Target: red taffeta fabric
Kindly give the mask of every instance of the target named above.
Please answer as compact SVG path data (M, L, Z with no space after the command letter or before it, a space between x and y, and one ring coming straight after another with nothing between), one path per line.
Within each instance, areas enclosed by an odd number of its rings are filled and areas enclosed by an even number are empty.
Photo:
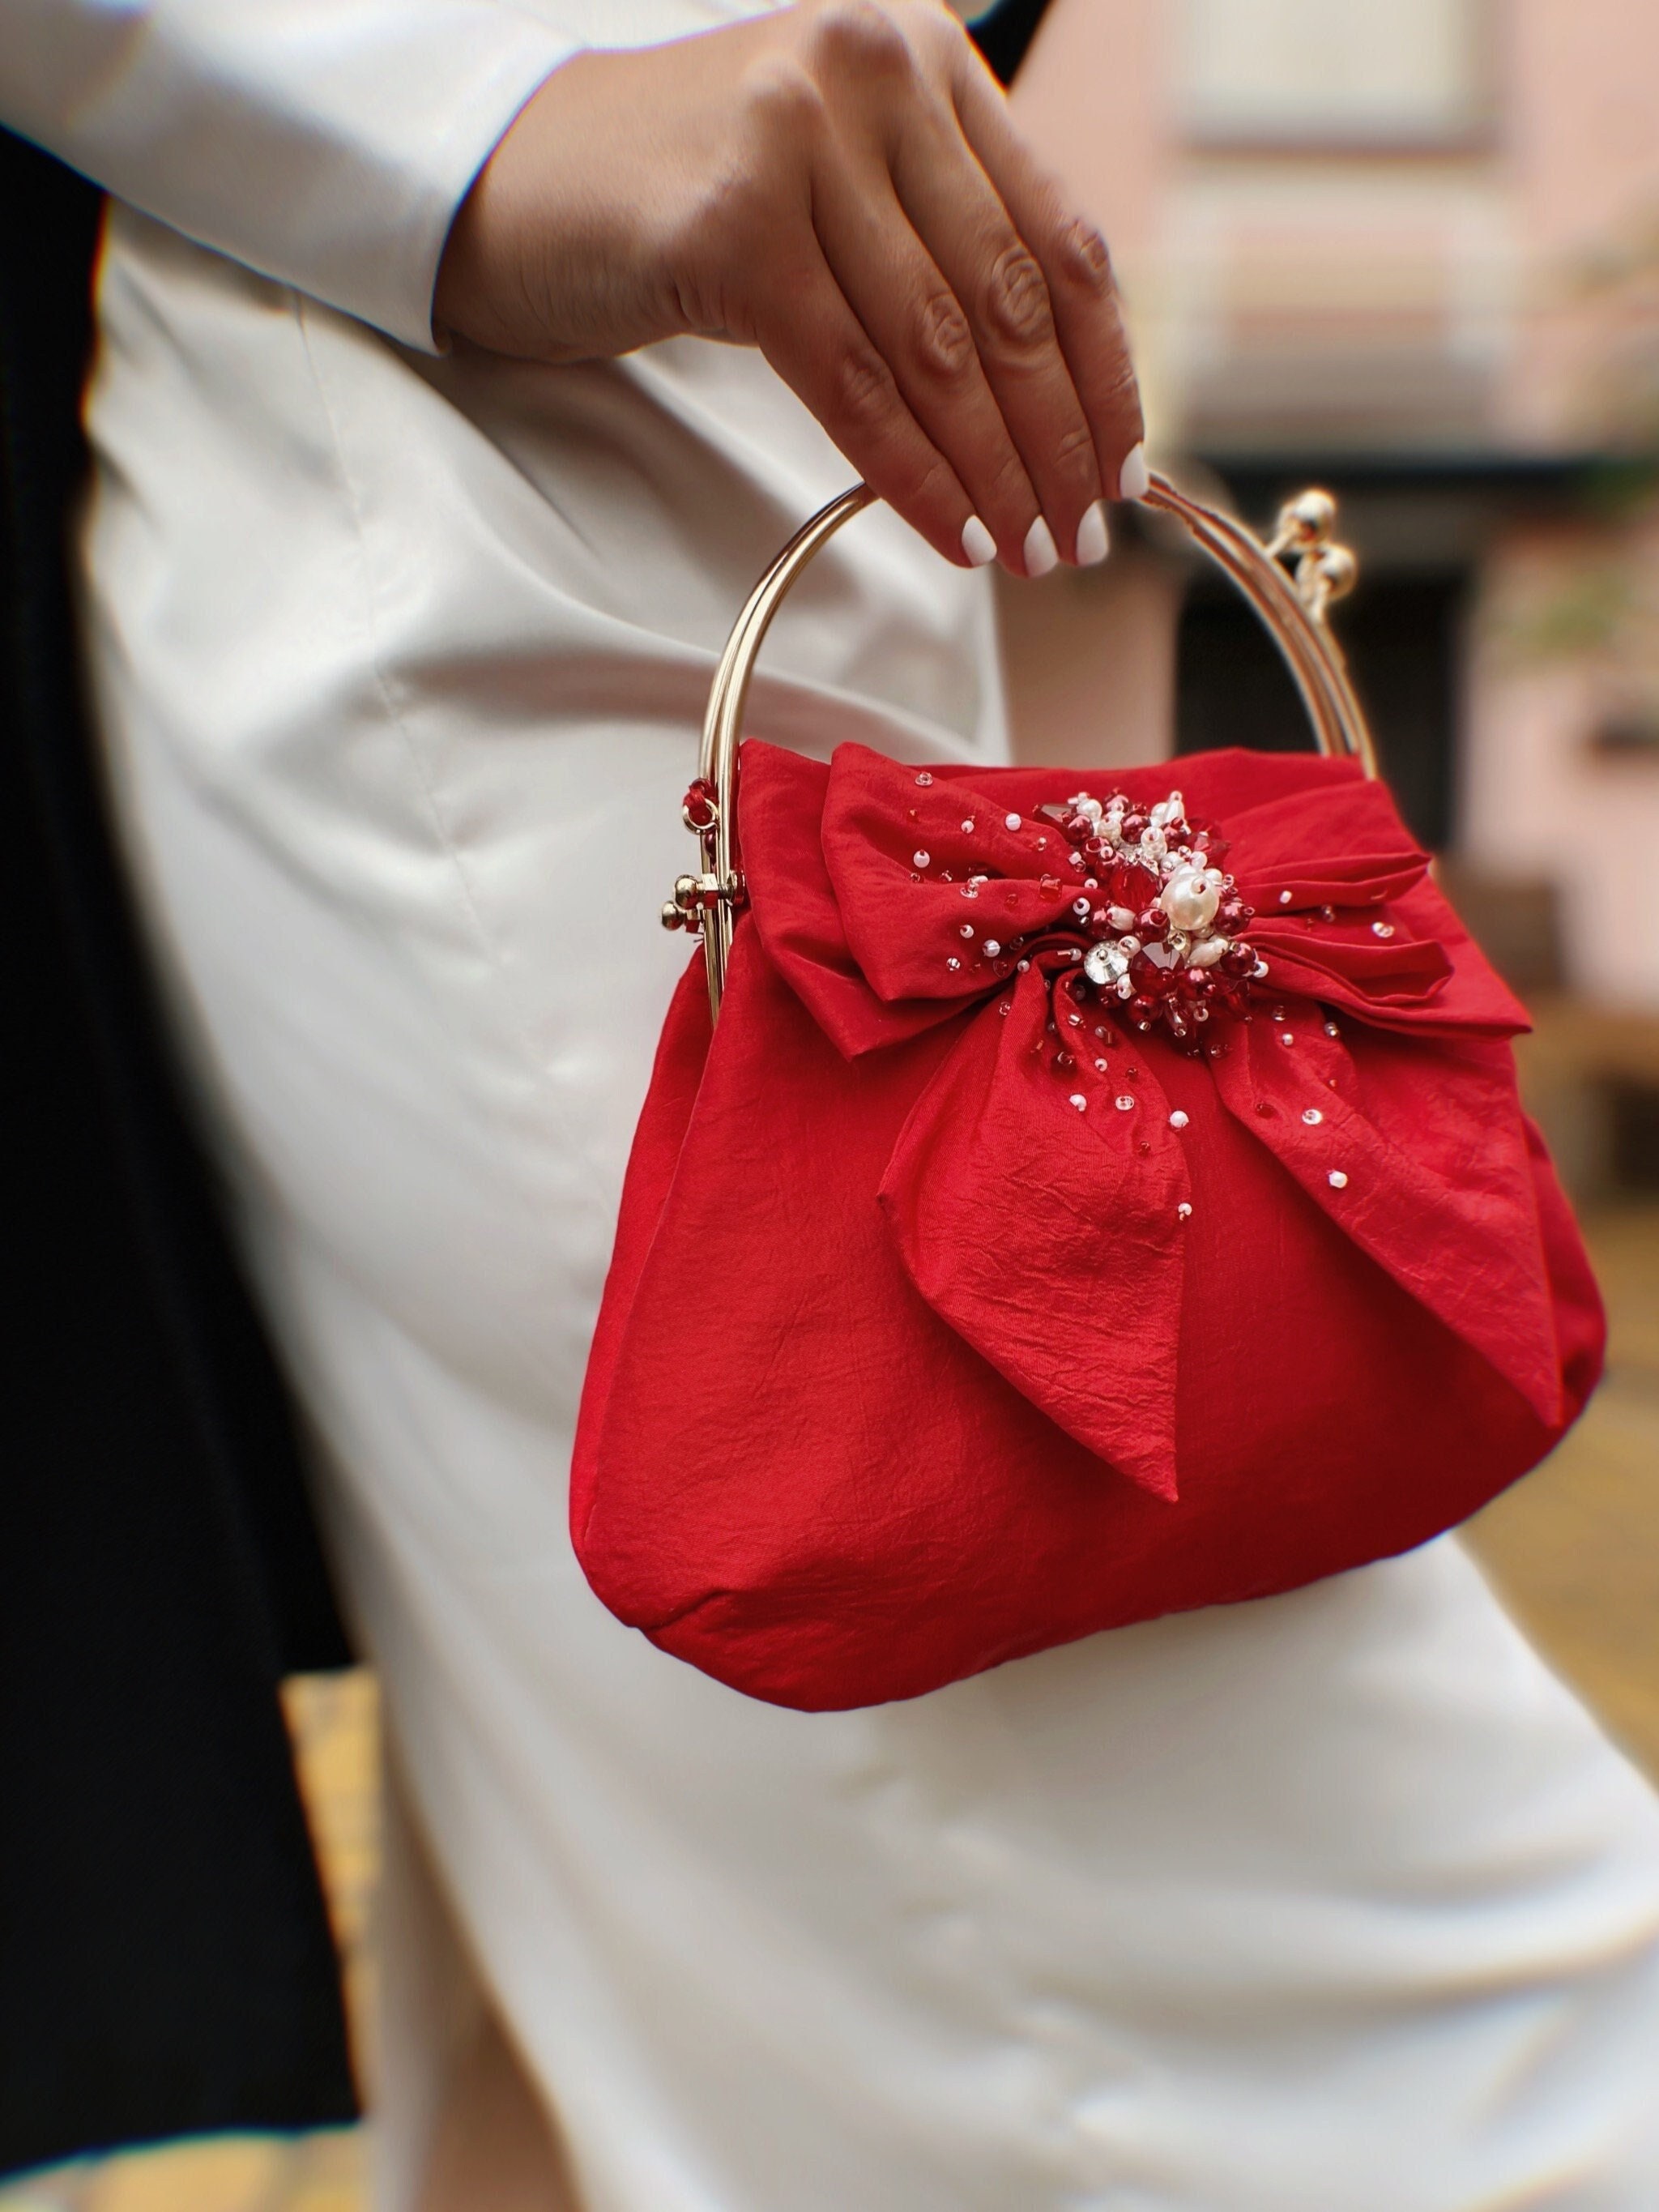
M572 1534L603 1602L664 1648L749 1694L810 1710L910 1697L1018 1655L1156 1614L1276 1592L1415 1545L1461 1520L1544 1455L1580 1411L1600 1371L1604 1322L1584 1252L1539 1139L1520 1110L1509 1039L1526 1020L1436 889L1384 791L1347 763L1225 751L1110 777L1137 806L1183 793L1188 815L1218 820L1266 970L1243 1019L1219 1017L1186 1046L1080 987L1066 841L1037 811L1076 789L1078 771L915 770L853 745L824 764L751 741L742 755L742 853L750 892L713 1036L700 957L674 999L635 1141L583 1401L573 1474Z

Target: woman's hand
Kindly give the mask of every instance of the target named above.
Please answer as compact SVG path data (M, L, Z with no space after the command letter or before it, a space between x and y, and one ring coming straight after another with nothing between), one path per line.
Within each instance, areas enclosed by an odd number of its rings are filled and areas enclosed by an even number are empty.
M1042 574L1060 556L1089 563L1106 551L1103 496L1133 496L1145 487L1140 410L1103 240L1073 213L1013 131L1000 89L942 0L805 0L782 11L664 46L579 55L550 76L507 132L459 213L441 265L434 308L441 325L488 349L550 362L611 356L685 332L756 345L818 419L856 471L945 556L975 565L999 556L1015 574Z

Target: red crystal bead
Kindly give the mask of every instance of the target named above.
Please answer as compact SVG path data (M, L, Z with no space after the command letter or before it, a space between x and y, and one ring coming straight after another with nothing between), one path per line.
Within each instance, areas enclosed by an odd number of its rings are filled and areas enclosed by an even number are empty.
M1062 1073L1069 1073L1076 1067L1075 1057L1068 1051L1062 1048L1054 1054L1052 1064L1056 1072Z
M1235 941L1222 956L1218 965L1224 976L1241 980L1249 977L1254 972L1257 961L1257 955L1253 946L1242 941Z
M1159 890L1159 884L1149 871L1132 863L1119 862L1112 869L1104 884L1112 902L1138 913L1156 902Z
M1159 1010L1156 999L1139 993L1127 1001L1127 1011L1129 1018L1139 1029L1148 1028Z
M1161 940L1167 933L1169 924L1167 916L1160 906L1151 904L1136 915L1135 932L1145 940Z
M1176 975L1173 969L1162 968L1150 959L1145 951L1135 954L1130 962L1129 973L1139 995L1159 1000L1175 987Z
M1137 842L1143 833L1149 826L1149 817L1141 812L1137 811L1126 814L1122 825L1121 835L1125 842L1130 843Z
M1038 889L1045 897L1052 897L1060 894L1063 887L1060 878L1051 874L1044 874L1039 878Z

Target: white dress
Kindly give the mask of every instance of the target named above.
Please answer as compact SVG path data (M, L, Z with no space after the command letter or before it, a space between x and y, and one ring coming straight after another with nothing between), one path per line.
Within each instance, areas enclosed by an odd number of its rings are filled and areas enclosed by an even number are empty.
M563 1497L571 1428L632 1129L684 940L662 935L655 908L690 850L677 817L714 652L762 562L848 471L756 356L691 342L557 373L435 358L119 211L104 267L91 428L100 470L83 543L91 659L120 821L156 949L240 1202L253 1263L319 1440L320 1497L413 1801L471 1954L557 2114L585 2205L593 2212L1644 2212L1659 2204L1659 1803L1511 1627L1455 1541L1280 1598L1096 1637L900 1706L810 1717L746 1701L653 1650L597 1605L571 1556ZM817 751L852 733L914 758L1000 759L1005 738L984 579L949 571L885 514L852 525L797 593L771 639L750 726ZM382 2203L407 2212L409 2160L388 2167ZM418 2056L386 2092L418 2101ZM651 23L711 16L686 0Z

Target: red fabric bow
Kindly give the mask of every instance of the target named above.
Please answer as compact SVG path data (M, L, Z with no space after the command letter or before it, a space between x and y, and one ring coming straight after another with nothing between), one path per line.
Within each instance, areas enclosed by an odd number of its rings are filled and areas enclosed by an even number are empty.
M1194 1058L1164 1034L1138 1035L1110 1000L1080 988L1077 878L1065 834L1036 810L1063 795L1053 772L909 769L857 744L840 747L828 766L752 740L742 751L743 862L765 952L825 1034L848 1060L954 1020L962 1031L913 1109L893 1150L878 1195L903 1265L921 1296L963 1340L1084 1447L1158 1497L1176 1498L1176 1369L1184 1298L1204 1292L1186 1276L1183 1223L1195 1206L1226 1204L1218 1116L1247 1129L1357 1246L1508 1380L1546 1425L1561 1418L1560 1364L1528 1148L1505 1041L1528 1021L1433 885L1386 792L1349 763L1224 752L1112 775L1111 784L1146 807L1182 788L1190 814L1219 821L1241 894L1259 912L1248 936L1269 966L1246 1020L1212 1021Z

